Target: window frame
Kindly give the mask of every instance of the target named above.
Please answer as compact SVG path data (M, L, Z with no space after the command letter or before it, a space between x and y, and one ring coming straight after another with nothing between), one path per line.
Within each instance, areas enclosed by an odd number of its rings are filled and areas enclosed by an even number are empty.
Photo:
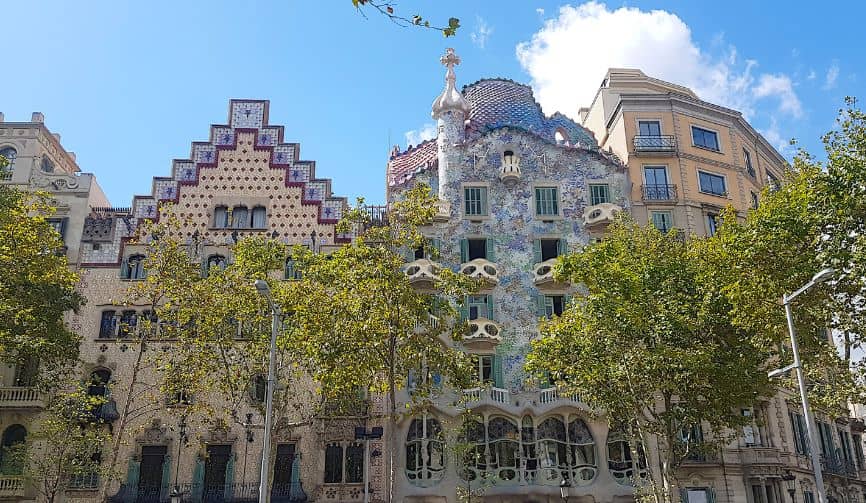
M717 197L728 198L730 194L728 188L727 179L726 175L700 168L697 168L698 187L700 193ZM706 175L708 177L714 177L722 180L723 192L721 193L714 192L711 190L705 190L702 179L702 175ZM712 183L710 188L712 190Z
M660 137L664 135L662 125L662 120L658 118L636 118L636 126L637 136L651 137L656 136ZM645 136L641 130L641 123L656 123L658 127L658 134L656 135L650 134Z
M743 146L744 162L747 174L752 178L755 179L757 174L751 159L751 154L749 150L744 147Z
M593 206L598 204L611 203L610 190L610 183L591 183L587 185L589 186L590 205ZM603 195L603 200L599 200L599 198L597 198L596 189L602 189Z
M690 126L692 145L693 147L718 153L722 153L720 141L720 136L718 131L702 126L691 124ZM700 144L696 141L695 130L699 130L703 133L701 134L708 133L712 134L715 139L716 148Z
M676 228L675 225L673 215L673 211L669 210L649 210L649 217L648 222L652 225L658 230L663 233L667 233ZM661 214L669 216L670 227L667 229L660 229L655 223L654 215Z
M490 212L489 195L490 193L488 184L478 183L468 183L462 185L462 192L461 211L464 219L475 220L482 220L490 217ZM468 211L470 202L469 197L469 190L478 190L479 197L477 201L473 200L473 204L478 204L480 213L471 213Z
M538 219L543 221L561 219L562 206L561 201L561 194L560 185L553 183L539 183L533 185L532 199L533 215ZM553 205L553 213L549 213L539 212L542 208L542 198L539 197L542 191L548 191L553 190L553 197L552 201L543 201L548 206Z
M710 237L714 236L718 231L720 224L719 220L720 216L718 213L710 212L705 212L704 216L707 236Z

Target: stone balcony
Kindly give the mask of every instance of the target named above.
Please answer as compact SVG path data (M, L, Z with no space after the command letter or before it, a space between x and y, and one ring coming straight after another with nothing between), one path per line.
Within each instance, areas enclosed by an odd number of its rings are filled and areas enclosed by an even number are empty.
M489 285L494 285L499 283L499 273L498 266L484 258L476 258L460 265L459 272L474 279L481 280Z
M45 403L43 395L35 387L2 387L0 390L0 409L39 409L44 407Z
M437 317L429 313L427 323L417 322L416 320L414 332L420 334L428 332L428 328L436 329L441 325L441 320Z
M535 414L544 414L557 407L567 405L585 407L579 396L565 393L554 387L528 391L511 391L507 389L495 387L478 387L462 390L463 405L468 408L474 408L486 405L494 406L500 409L516 413L528 406L533 406Z
M591 230L600 230L612 223L617 213L622 212L622 207L612 203L600 203L585 208L584 213L584 223L585 227Z
M533 267L533 280L535 285L538 286L555 282L553 275L553 269L558 258L552 258L535 264Z
M25 496L25 482L23 476L18 476L0 475L0 499L11 499L13 498L17 500Z
M434 288L436 282L439 278L439 273L441 269L441 265L428 259L418 259L408 263L404 267L404 271L408 278L410 283L417 288L428 289Z
M501 167L499 176L501 181L507 184L512 184L520 180L521 176L521 172L518 157L511 156L504 159Z
M502 339L501 334L501 327L497 322L484 318L479 318L468 321L469 331L462 339L465 346L475 349L491 349L500 343Z

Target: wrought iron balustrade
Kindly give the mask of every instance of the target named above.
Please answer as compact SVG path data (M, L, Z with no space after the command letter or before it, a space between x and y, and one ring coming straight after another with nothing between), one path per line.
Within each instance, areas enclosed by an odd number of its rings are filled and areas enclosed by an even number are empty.
M674 136L664 135L638 135L634 137L633 143L636 152L676 152L676 139Z
M388 209L387 205L369 205L362 208L365 216L365 221L364 228L381 227L387 226L389 223L388 216Z
M647 201L672 201L677 199L677 185L642 185L642 200Z
M259 495L259 483L240 483L206 487L201 483L185 483L177 486L181 494L181 502L186 503L257 503ZM176 486L170 485L159 487L141 487L122 484L119 492L110 498L111 503L168 503ZM293 483L274 484L271 490L269 500L273 503L302 503L307 501L307 497L298 481Z
M835 456L827 456L821 455L821 465L822 471L832 474L850 477L857 477L858 473L856 464L852 461L838 458Z

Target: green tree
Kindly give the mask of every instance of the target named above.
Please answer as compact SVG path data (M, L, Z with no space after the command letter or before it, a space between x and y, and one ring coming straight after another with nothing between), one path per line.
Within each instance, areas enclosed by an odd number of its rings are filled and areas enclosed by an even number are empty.
M64 314L71 310L76 311L85 302L75 289L79 277L68 268L63 241L47 220L54 212L47 194L30 192L8 185L0 185L0 358L7 362L26 365L38 362L46 382L56 381L56 372L68 369L70 363L74 363L78 354L79 337L64 324ZM0 156L0 173L4 170L9 162Z
M73 391L60 393L54 396L46 409L38 418L36 431L29 435L26 443L15 446L13 456L17 458L25 479L31 482L43 500L52 503L68 488L94 487L103 473L100 461L102 448L109 438L104 426L94 420L94 411L105 401L100 397L88 396L84 388Z
M407 17L396 12L396 2L385 0L352 0L353 5L363 16L366 9L370 9L386 17L397 25L406 27L413 26L439 31L446 37L450 37L455 35L457 30L460 26L459 19L453 17L449 18L447 25L443 26L433 24L427 19L418 14Z
M562 316L542 325L540 338L534 342L527 363L529 370L548 374L559 385L576 394L593 409L602 411L613 429L623 429L633 453L647 452L651 467L648 491L656 503L675 501L678 468L687 457L709 455L729 440L735 428L743 424L740 407L750 407L759 397L771 394L764 364L768 354L750 338L750 334L730 323L727 315L731 305L707 278L703 239L682 239L673 233L663 234L651 226L642 227L625 217L612 223L604 240L563 258L555 269L557 278L580 285L585 292L566 309Z
M469 362L457 344L464 328L449 322L456 318L453 304L444 299L461 298L477 286L470 279L443 268L436 283L436 292L422 292L412 286L402 268L406 260L403 254L424 244L423 227L430 224L436 212L436 199L426 185L419 185L406 193L404 199L390 207L387 225L370 227L363 210L363 200L340 226L342 230L359 225L366 229L353 242L327 255L307 253L299 257L304 277L296 283L305 293L295 299L295 342L325 397L338 399L360 391L384 394L387 398L388 462L391 472L388 477L387 498L392 498L397 422L399 417L396 392L403 387L409 371L442 375L454 388L463 385L469 377ZM422 400L420 390L414 397Z

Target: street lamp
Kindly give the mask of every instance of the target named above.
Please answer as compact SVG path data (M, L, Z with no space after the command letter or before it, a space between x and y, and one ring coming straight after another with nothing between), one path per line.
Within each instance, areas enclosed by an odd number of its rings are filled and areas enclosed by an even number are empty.
M774 378L796 368L800 396L806 422L807 433L810 443L810 453L818 498L818 503L827 503L827 499L821 469L820 459L817 447L819 444L816 440L816 428L809 404L804 373L802 368L793 317L791 303L795 298L815 285L827 281L836 273L833 269L828 268L820 271L805 285L791 294L785 294L781 300L786 310L787 323L792 347L793 363L783 368L769 372L767 377Z
M796 477L790 470L786 470L781 478L786 484L788 492L791 498L791 502L795 503L795 485Z
M560 494L563 502L567 502L569 495L570 497L569 491L570 493L571 483L567 478L563 478L560 484Z
M259 503L268 503L268 479L271 433L273 418L273 399L275 380L276 352L276 339L279 326L280 310L273 301L268 283L264 280L255 280L254 285L258 293L266 298L272 315L272 327L269 351L269 361L266 392L266 405L262 457L259 488Z
M179 430L178 451L175 470L175 476L174 487L170 495L170 499L171 503L181 503L182 499L183 493L180 489L178 481L180 460L183 446L187 440L186 431L187 424L186 421L186 414L183 414L180 419L179 426Z

